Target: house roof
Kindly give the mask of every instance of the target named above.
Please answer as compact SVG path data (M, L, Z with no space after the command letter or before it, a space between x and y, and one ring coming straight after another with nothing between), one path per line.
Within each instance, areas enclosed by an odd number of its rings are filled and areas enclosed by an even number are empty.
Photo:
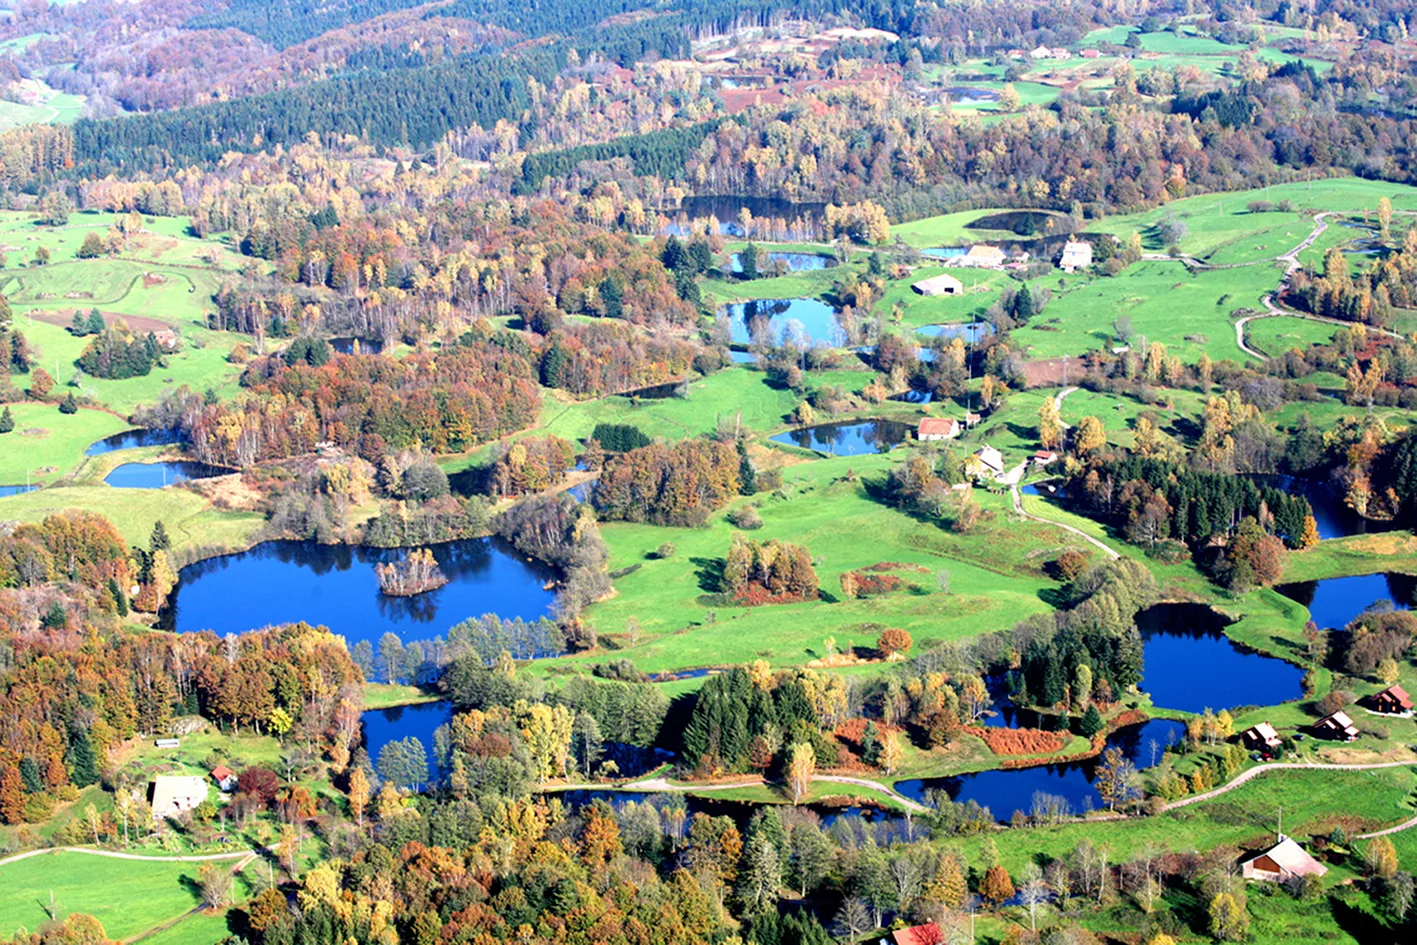
M917 436L938 435L950 436L956 432L958 425L958 421L951 417L942 418L934 417L926 417L919 422Z
M1405 708L1413 708L1413 703L1411 697L1400 685L1393 685L1385 689L1374 695L1373 699L1391 698L1399 703Z
M940 274L933 277L921 280L913 284L912 288L924 294L951 289L959 292L964 287L960 280L948 274Z
M1002 470L1003 466L1003 458L1001 453L995 448L986 444L972 454L982 463L986 466L998 470Z
M1332 724L1345 729L1354 727L1351 719L1347 714L1340 710L1321 720L1318 724Z
M977 259L982 258L1001 260L1005 258L1005 254L1003 250L996 246L981 244L976 244L971 246L966 255L969 257Z
M200 776L159 775L154 778L152 786L152 807L155 813L162 814L175 807L184 808L194 806L207 798L208 790L206 779Z
M235 776L234 772L223 764L215 767L210 773L212 778L220 782Z
M1252 726L1246 733L1252 732L1267 740L1272 739L1276 739L1279 737L1276 730L1269 722L1265 721Z
M1282 837L1277 845L1245 862L1252 863L1262 857L1267 857L1287 873L1297 875L1313 875L1322 876L1327 872L1327 868L1316 860L1291 838Z
M894 942L898 945L938 945L945 939L937 924L933 923L896 930L892 935Z

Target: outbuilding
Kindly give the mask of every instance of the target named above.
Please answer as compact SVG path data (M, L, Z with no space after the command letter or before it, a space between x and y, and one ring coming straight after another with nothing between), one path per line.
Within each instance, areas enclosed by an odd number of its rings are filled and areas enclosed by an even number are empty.
M1065 272L1072 273L1090 266L1093 261L1093 248L1090 242L1069 240L1064 246L1059 258L1058 265Z
M930 441L949 440L957 437L963 432L957 419L951 418L926 417L920 421L917 430L917 439L921 441Z
M921 295L933 297L940 296L957 296L963 294L963 285L960 280L948 274L941 274L914 283L912 288Z
M1281 882L1293 878L1312 875L1321 877L1326 874L1327 868L1315 859L1292 839L1281 835L1277 844L1265 851L1241 863L1242 877L1251 880Z
M157 821L192 810L208 798L208 787L206 779L200 776L170 775L156 776L150 786L150 799L153 819Z
M1327 738L1352 741L1358 737L1359 732L1349 716L1340 710L1320 720L1314 724L1314 728L1317 733Z

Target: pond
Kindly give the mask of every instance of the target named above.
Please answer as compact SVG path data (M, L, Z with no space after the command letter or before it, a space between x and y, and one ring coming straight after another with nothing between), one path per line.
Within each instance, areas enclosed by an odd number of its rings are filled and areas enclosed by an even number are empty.
M401 557L400 550L318 545L314 542L270 541L241 553L212 558L181 569L177 585L159 619L160 628L182 632L209 630L222 634L297 621L326 626L352 644L364 639L375 644L384 632L393 632L405 642L432 639L466 618L488 614L531 621L546 615L555 593L545 585L556 576L552 568L524 558L498 539L482 538L433 545L431 550L450 582L440 588L407 598L385 596L380 592L374 567Z
M939 337L951 340L956 337L962 338L966 344L974 344L995 332L994 326L987 322L974 322L972 323L935 324L920 327L915 329L916 333L928 337Z
M730 320L731 342L739 344L751 344L756 339L775 345L782 343L785 335L800 333L801 339L810 344L824 342L833 347L841 347L845 342L845 335L832 306L818 299L806 298L789 299L762 299L728 304L719 311Z
M357 341L360 354L380 354L383 349L383 340L376 339L345 337L330 338L328 343L335 352L346 355L355 353L355 345Z
M21 494L36 490L41 487L37 485L0 485L0 497Z
M824 424L788 431L771 437L771 441L788 445L793 445L836 456L866 455L884 452L909 439L913 429L909 424L887 420L860 421Z
M998 91L988 88L965 86L954 86L947 89L947 93L951 100L958 103L968 103L972 104L984 102L993 102L999 99Z
M424 744L431 780L438 778L438 766L434 748L434 733L437 728L450 722L453 714L451 702L435 701L425 703L365 711L362 715L362 743L372 762L377 763L381 751L389 742L415 736Z
M1257 485L1274 487L1292 495L1301 495L1308 500L1314 515L1321 540L1363 534L1390 531L1397 527L1395 523L1369 520L1359 515L1343 501L1339 491L1325 483L1306 478L1283 475L1255 475L1250 477Z
M901 393L891 395L888 399L892 401L921 405L932 403L934 396L933 392L912 389Z
M1143 638L1144 664L1141 686L1157 706L1200 713L1207 708L1218 710L1251 705L1274 705L1301 697L1303 669L1286 661L1241 649L1222 632L1227 621L1204 603L1159 604L1137 615L1136 622Z
M683 199L678 209L668 209L660 212L674 218L680 211L690 220L711 217L719 219L719 234L727 236L741 237L745 235L739 222L740 209L746 208L754 218L774 218L790 221L799 218L815 222L824 215L825 203L797 203L776 197L732 196L691 196ZM668 225L665 229L668 234L682 236L687 235L686 227L676 222Z
M814 271L837 267L838 263L835 258L823 254L802 252L770 252L764 253L760 251L758 255L758 270L760 274L774 271L774 264L779 261L785 264L788 271ZM731 258L731 272L742 273L741 253L732 253Z
M920 255L934 258L945 259L952 259L961 257L967 254L968 247L957 246L955 247L936 247L920 249L919 251Z
M1312 619L1320 628L1341 629L1377 601L1390 601L1397 609L1410 609L1417 605L1417 577L1396 573L1377 573L1373 574L1283 584L1275 587L1278 592L1308 608Z
M1062 799L1071 814L1081 814L1101 806L1101 797L1093 786L1101 759L1096 758L1072 763L1007 770L994 770L945 778L896 781L895 788L899 793L923 803L931 791L944 791L953 802L963 803L971 800L990 809L998 821L1007 822L1017 810L1028 812L1033 808L1035 794L1041 792ZM1154 719L1144 723L1119 729L1107 739L1107 747L1116 747L1140 770L1159 764L1166 746L1181 741L1186 728L1182 722Z
M125 463L112 470L104 480L106 484L116 488L156 489L189 480L209 478L230 474L234 470L192 461L169 461L152 463Z
M112 435L89 445L84 454L88 456L96 456L115 451L134 448L171 445L181 442L181 434L174 428L156 428L154 429L135 429Z

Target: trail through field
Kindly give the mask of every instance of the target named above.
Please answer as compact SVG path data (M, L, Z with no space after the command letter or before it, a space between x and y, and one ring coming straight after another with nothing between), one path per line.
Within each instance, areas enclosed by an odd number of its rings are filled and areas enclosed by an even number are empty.
M1415 761L1397 761L1365 764L1295 763L1274 763L1249 769L1239 775L1227 784L1203 793L1191 796L1168 804L1166 809L1170 810L1187 806L1217 797L1236 789L1252 779L1266 772L1278 770L1361 771L1403 767L1417 765ZM1417 817L1385 832L1397 832L1417 823ZM1381 834L1369 834L1375 836Z
M1039 523L1049 525L1065 530L1079 537L1103 551L1109 559L1116 560L1121 557L1119 553L1102 541L1073 526L1029 513L1023 508L1020 491L1015 483L1010 490L1015 511L1024 518Z
M155 856L81 847L64 846L38 849L0 859L0 867L22 860L37 856L65 852L117 859L150 862L204 862L237 859L246 861L259 854L255 851L247 850L233 852L206 854Z

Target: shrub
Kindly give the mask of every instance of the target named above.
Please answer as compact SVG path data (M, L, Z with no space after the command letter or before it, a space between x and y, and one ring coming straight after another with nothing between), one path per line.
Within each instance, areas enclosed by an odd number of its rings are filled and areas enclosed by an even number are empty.
M656 550L653 554L654 558L661 560L669 559L675 554L677 549L673 542L663 542Z
M598 423L589 438L598 442L603 449L614 452L626 452L650 445L651 439L638 428L630 424Z
M736 527L743 530L755 530L763 526L763 522L756 508L750 505L744 505L731 511L728 517L731 523Z

